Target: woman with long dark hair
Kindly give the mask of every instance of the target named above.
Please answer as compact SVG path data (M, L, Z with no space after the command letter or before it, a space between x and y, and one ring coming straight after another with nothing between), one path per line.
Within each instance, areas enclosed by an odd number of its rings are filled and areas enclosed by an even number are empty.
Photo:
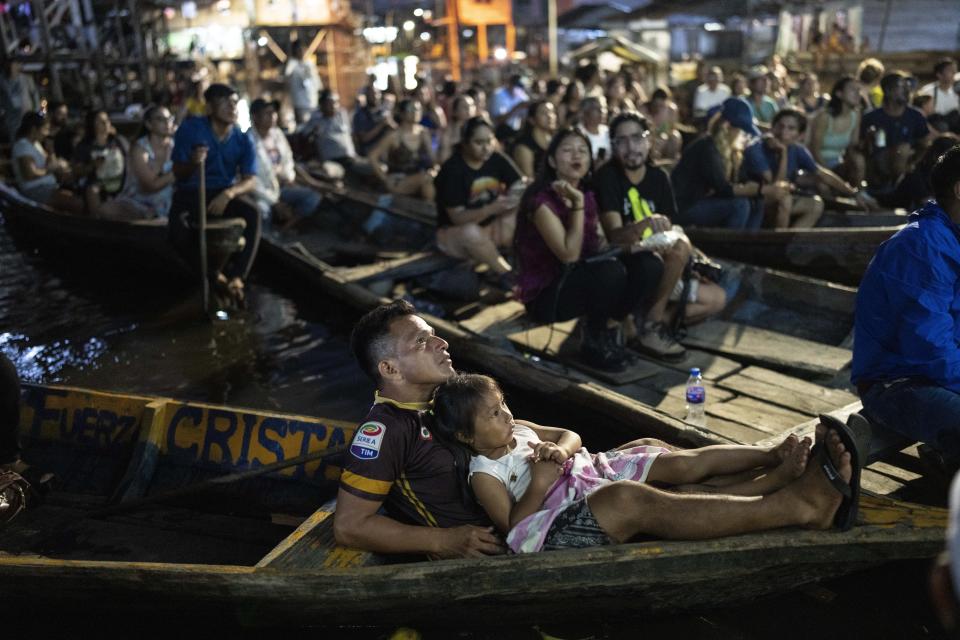
M484 117L477 116L467 120L463 127L461 140L455 152L442 166L435 181L438 218L437 243L441 251L447 255L485 264L499 277L511 273L511 267L499 250L509 247L513 240L518 200L510 189L523 178L517 168L504 154L497 150L493 124Z
M81 200L68 191L60 187L60 181L70 179L70 169L67 163L47 152L42 145L49 132L49 124L43 114L30 112L24 115L15 136L15 142L11 150L14 177L17 187L22 194L38 203L48 205L55 209L72 213L83 213L83 204Z
M420 123L423 113L422 105L416 99L406 98L399 102L395 111L395 119L398 124L398 128L386 134L370 152L368 157L374 172L383 182L389 191L394 194L417 197L427 200L433 200L435 194L434 187L434 178L436 174L430 131Z
M514 142L512 154L513 159L522 173L529 178L534 178L542 165L546 150L557 127L557 118L556 109L552 103L546 100L538 100L531 103L528 108L524 126Z
M848 75L840 77L833 86L827 106L813 121L810 139L810 150L817 162L841 176L855 186L860 184L865 174L865 160L862 154L856 150L859 143L861 90L860 83L853 77Z
M126 178L127 153L128 149L126 141L117 134L106 111L94 109L87 113L84 136L75 150L74 161L75 171L80 178L80 185L88 212L95 217L126 219L150 217L148 213L128 201L117 199L123 189Z
M604 247L595 195L589 187L593 166L589 139L577 129L565 128L555 135L548 148L544 165L537 179L525 192L518 217L516 246L519 263L518 289L520 298L532 318L539 322L548 323L584 317L580 356L586 365L602 370L622 371L631 358L620 344L619 328L623 319L632 311L642 318L662 273L662 261L651 253L632 253L617 258L599 256Z
M120 200L139 208L151 217L167 217L172 201L174 178L171 157L175 127L173 114L165 107L156 105L150 107L144 112L143 125L130 151L125 185Z

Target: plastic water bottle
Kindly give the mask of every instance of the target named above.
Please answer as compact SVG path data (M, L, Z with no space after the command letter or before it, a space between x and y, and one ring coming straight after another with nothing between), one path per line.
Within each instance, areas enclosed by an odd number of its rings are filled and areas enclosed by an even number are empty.
M700 368L691 368L686 387L686 405L687 413L685 421L696 426L705 426L705 405L706 395Z
M884 128L877 128L875 136L875 145L877 149L882 149L886 147L886 136Z

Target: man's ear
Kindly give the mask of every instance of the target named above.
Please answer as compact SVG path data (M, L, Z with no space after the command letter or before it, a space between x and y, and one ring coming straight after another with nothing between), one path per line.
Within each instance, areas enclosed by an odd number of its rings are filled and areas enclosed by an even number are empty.
M455 436L457 440L464 444L472 445L473 439L472 437L469 437L464 434L460 432L456 432Z
M392 360L388 359L383 359L378 362L378 371L381 377L385 379L393 379L400 375L399 371Z

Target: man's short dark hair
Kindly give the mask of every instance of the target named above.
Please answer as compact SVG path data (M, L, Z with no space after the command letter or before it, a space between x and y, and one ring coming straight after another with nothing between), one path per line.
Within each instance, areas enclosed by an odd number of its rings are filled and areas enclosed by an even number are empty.
M938 75L948 67L953 64L956 64L956 61L952 58L948 57L944 57L937 61L933 69L935 75Z
M778 111L772 120L771 126L775 126L779 122L786 117L793 117L797 122L799 133L804 133L807 127L807 118L803 112L793 108L786 108Z
M930 181L935 199L942 207L956 198L954 190L956 184L960 179L960 143L946 151L935 163L930 175Z
M207 104L211 104L215 101L222 98L228 98L233 95L237 94L237 91L228 85L220 83L213 83L203 93L204 99Z
M884 76L881 81L880 85L881 89L885 95L894 92L899 82L907 80L907 76L900 72L895 71Z
M639 125L645 132L650 130L649 122L640 112L633 110L625 110L617 114L609 124L609 135L611 139L615 137L617 129L623 124L629 122L633 122Z
M408 302L401 299L378 307L365 314L357 323L352 331L350 340L351 348L358 363L363 371L378 385L381 381L378 368L379 362L390 354L391 346L389 341L390 325L394 320L416 314L416 309Z

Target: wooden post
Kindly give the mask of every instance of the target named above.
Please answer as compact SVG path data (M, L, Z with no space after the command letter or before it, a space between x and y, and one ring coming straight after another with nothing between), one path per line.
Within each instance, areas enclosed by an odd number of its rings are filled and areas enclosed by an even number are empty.
M448 40L448 53L452 78L455 82L459 82L461 78L461 62L459 44L459 34L460 30L457 3L458 0L446 0L446 16Z
M479 62L482 64L486 62L489 58L487 25L483 24L477 24L477 37Z
M516 47L516 29L513 23L511 22L505 25L506 35L506 41L505 45L508 56L511 60Z
M557 30L557 13L556 0L547 0L548 18L548 35L549 57L549 72L552 77L556 77L558 72L558 53L557 49L558 45Z
M325 28L329 31L325 39L325 43L327 56L326 63L329 87L331 91L339 93L339 85L337 76L338 72L336 57L335 39L337 34L334 26L329 26Z
M144 27L141 13L139 7L139 3L135 0L128 0L128 9L132 26L135 46L137 50L137 60L144 94L144 101L148 104L152 102L152 86L147 63L147 59L148 55L143 31Z
M889 20L891 10L892 0L886 0L879 38L877 45L876 52L878 53L882 52Z
M32 0L32 8L34 13L40 22L41 32L41 39L44 49L44 54L45 64L49 70L51 78L52 95L55 100L62 101L63 97L62 89L58 69L51 61L51 40L49 26L43 0Z

